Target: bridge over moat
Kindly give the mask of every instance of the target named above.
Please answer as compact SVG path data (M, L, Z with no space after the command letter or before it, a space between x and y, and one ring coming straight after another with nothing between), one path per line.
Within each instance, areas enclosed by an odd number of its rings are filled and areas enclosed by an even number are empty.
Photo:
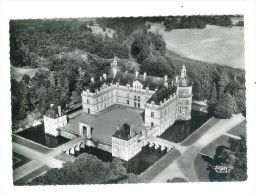
M86 146L91 147L97 148L110 153L112 152L111 144L103 141L102 140L94 139L87 139L83 137L80 137L75 139L74 138L73 142L63 149L63 153L65 153L69 155L74 155L76 151L79 152L80 150L85 148Z

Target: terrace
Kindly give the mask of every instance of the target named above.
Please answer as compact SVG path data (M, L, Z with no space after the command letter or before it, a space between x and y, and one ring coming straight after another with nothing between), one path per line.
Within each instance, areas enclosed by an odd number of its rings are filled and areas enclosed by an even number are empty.
M140 129L143 125L144 124L142 115L138 112L131 111L129 107L129 109L121 108L115 106L115 107L110 108L110 110L106 112L102 112L99 116L96 116L85 113L83 113L69 120L68 125L63 128L76 133L79 133L79 122L84 122L82 123L90 124L93 129L92 132L92 138L94 138L110 143L112 142L112 136L115 132L117 127L117 125L121 125L124 123L132 124Z

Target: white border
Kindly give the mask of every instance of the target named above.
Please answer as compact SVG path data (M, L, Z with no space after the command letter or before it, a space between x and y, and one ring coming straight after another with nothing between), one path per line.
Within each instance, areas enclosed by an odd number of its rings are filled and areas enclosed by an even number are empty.
M1 29L1 36L0 45L1 49L0 80L0 151L1 156L0 165L0 186L1 194L40 194L44 195L48 193L53 194L85 194L91 193L118 194L136 194L140 193L147 194L205 194L209 195L214 194L255 194L255 164L256 166L255 157L255 123L256 119L255 112L255 86L255 56L256 52L255 47L255 18L256 6L254 1L175 1L177 2L164 1L66 1L1 1ZM38 187L13 187L12 182L11 133L10 90L9 43L9 19L34 18L63 18L74 17L129 16L180 15L185 15L199 14L203 15L214 14L245 14L245 55L246 73L247 101L247 112L248 152L248 172L249 176L248 181L239 183L198 183L176 184L169 184L109 185L59 186L55 187L48 187L44 186Z

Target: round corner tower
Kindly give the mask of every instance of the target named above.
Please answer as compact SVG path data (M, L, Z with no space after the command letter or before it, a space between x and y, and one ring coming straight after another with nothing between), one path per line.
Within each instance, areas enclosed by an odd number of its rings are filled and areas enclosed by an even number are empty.
M192 93L192 85L190 79L186 74L186 69L185 65L183 65L181 71L181 75L178 82L177 89L178 100L177 105L177 119L180 120L187 120L191 119L191 115L192 99L193 94Z

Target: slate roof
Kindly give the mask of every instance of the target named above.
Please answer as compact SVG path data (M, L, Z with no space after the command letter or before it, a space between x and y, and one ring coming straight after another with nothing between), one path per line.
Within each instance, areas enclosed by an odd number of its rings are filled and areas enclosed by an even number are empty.
M104 83L110 84L111 82L115 85L118 81L120 85L125 86L129 83L131 87L133 83L133 82L137 80L142 84L144 89L149 86L149 90L155 90L157 87L158 89L164 86L164 78L162 77L146 76L145 80L143 75L138 75L136 79L136 75L131 73L124 73L120 71L119 70L114 78L110 75L107 76L107 79L104 79L103 76L101 81L100 78L94 78L94 83L92 82L90 83L89 88L91 92L95 92L96 89L100 89L100 88L103 84ZM172 79L168 79L169 86L172 80Z
M151 103L151 101L154 101L156 105L160 105L160 101L162 101L163 103L164 99L169 99L171 94L172 96L176 91L176 86L167 88L168 87L163 86L152 95L147 102L147 103Z
M120 138L118 139L126 140L126 141L130 140L133 136L131 138L130 133L131 130L134 135L139 135L142 131L144 128L142 126L138 126L130 125L126 123L122 125L119 130L115 130L117 131L111 136L113 137Z

